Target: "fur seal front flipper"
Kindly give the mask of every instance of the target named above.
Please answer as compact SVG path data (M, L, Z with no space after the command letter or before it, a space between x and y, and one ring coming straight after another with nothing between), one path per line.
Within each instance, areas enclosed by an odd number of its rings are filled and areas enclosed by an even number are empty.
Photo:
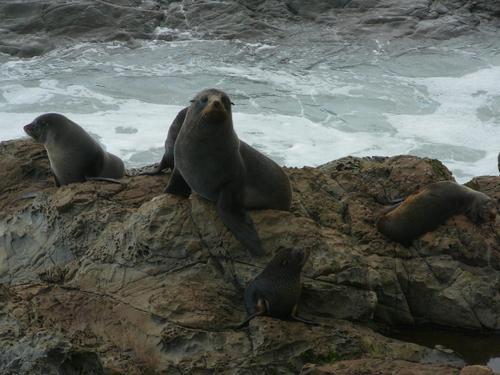
M166 193L187 197L191 194L191 189L182 176L179 171L179 170L174 168L174 169L170 178L167 186L164 191Z
M145 171L139 174L140 175L147 175L152 176L161 174L163 170L167 169L169 166L168 159L166 158L166 154L164 154L158 166L157 166L151 170Z
M236 187L230 183L220 190L216 205L217 211L221 219L239 241L254 255L262 255L263 253L261 243L253 222L248 213L244 209L241 197L238 192L241 188Z

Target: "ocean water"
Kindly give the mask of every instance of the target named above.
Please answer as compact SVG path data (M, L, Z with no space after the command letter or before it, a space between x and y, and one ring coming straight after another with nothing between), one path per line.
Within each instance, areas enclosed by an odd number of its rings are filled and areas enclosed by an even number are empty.
M437 158L450 168L458 181L464 182L477 175L498 175L496 156L500 150L500 38L496 35L462 38L444 42L400 40L396 41L366 40L351 42L340 40L326 32L307 36L299 32L289 39L250 43L241 41L197 40L157 41L139 42L132 49L123 43L81 44L57 50L40 57L22 59L0 54L0 141L25 136L21 127L46 111L63 113L96 136L107 149L123 158L130 168L160 161L168 127L178 111L201 89L215 87L225 90L234 102L233 119L238 136L284 166L315 166L347 155L362 156L408 154Z

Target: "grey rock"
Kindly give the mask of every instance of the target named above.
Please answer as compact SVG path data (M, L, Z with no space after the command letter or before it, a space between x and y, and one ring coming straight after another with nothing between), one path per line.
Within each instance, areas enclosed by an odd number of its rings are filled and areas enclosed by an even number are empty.
M500 7L497 2L485 0L443 0L431 2L427 0L410 1L388 0L316 0L307 2L295 0L255 0L235 1L186 0L178 1L154 0L143 1L135 0L72 0L5 0L0 3L0 29L5 30L0 35L0 52L26 57L42 54L58 46L70 45L76 41L89 41L94 42L114 40L154 39L158 38L168 40L185 39L188 34L193 38L255 40L285 38L303 30L311 30L311 38L321 37L325 23L329 26L332 34L342 38L353 39L368 35L376 38L387 39L403 37L420 37L446 39L474 32L483 28L496 29L500 26ZM157 28L168 28L171 32L158 35ZM138 43L128 42L133 49Z

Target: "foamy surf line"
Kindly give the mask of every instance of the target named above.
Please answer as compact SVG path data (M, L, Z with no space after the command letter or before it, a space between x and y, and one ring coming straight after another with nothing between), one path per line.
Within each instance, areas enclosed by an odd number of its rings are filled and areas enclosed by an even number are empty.
M413 139L397 139L390 135L363 133L346 133L333 128L328 128L301 117L274 115L249 114L236 112L233 116L236 130L240 138L269 156L282 165L297 167L307 166L316 166L349 155L361 156L382 155L388 156L406 153L418 145ZM163 148L169 125L182 106L159 105L129 100L126 105L122 104L118 111L108 111L89 114L65 113L66 116L79 124L92 134L96 134L107 150L121 157L130 168L139 166L133 156L146 153L142 165L158 162ZM21 114L0 112L1 122L0 129L3 140L24 137L22 126L30 122L41 113Z
M444 121L447 115L439 114L439 110L429 115L387 115L398 130L397 134L360 132L346 132L338 130L335 123L325 126L300 116L290 116L278 114L253 114L234 112L235 128L240 138L271 157L280 164L295 167L314 166L349 155L360 156L382 155L387 156L412 153L420 156L435 157L432 147L426 152L416 152L427 144L437 148L449 147L451 138L439 133L441 129L433 129L431 125ZM119 100L101 95L100 100L114 105L116 110L101 111L84 114L64 111L65 115L98 137L107 150L121 157L130 168L159 161L169 126L182 106L155 104L134 100ZM471 162L464 159L457 161L452 158L445 159L446 153L438 156L452 171L460 171L456 178L462 183L474 176L495 173L498 128L492 125L476 124L482 131L471 136L471 143L477 142L481 149L490 149ZM25 136L21 127L42 113L24 113L0 112L0 139L5 140ZM53 89L53 85L45 83L42 92L37 88L26 90L26 95L21 95L22 90L18 87L7 96L11 102L32 102L31 94L41 101L50 100L51 96L43 91ZM91 97L93 93L86 89L71 87L70 92ZM44 111L60 112L52 103ZM443 146L435 142L439 138L448 142ZM462 135L456 142L460 144L465 142ZM456 132L456 125L447 131ZM469 149L463 146L464 153L470 153ZM432 137L432 131L438 131L436 135ZM462 123L462 130L467 127Z
M154 44L155 48L143 47L141 51L121 49L120 45L81 45L72 49L52 52L46 56L27 60L13 59L1 64L0 91L0 141L25 136L21 127L43 112L60 112L98 136L108 150L122 157L130 167L159 162L169 124L182 107L178 105L150 103L149 87L141 87L144 78L158 77L157 81L178 84L170 91L185 90L186 79L194 79L194 87L200 83L197 79L212 74L213 79L230 93L239 95L238 112L234 113L235 128L240 138L268 155L282 165L299 167L307 165L314 166L349 155L360 156L410 154L440 159L462 183L477 175L497 175L496 159L500 142L500 85L500 67L491 66L460 77L410 78L392 75L384 78L363 70L320 71L311 74L286 70L286 66L269 67L264 63L256 67L241 63L213 65L203 51L195 53L196 63L192 63L192 51L185 48L194 42L179 42L175 44ZM406 93L417 100L439 103L430 114L428 104L423 111L398 99ZM388 125L374 129L371 120L373 114L385 118ZM176 100L181 103L185 95L187 105L190 93L183 92ZM115 85L106 88L99 79L108 80ZM300 106L299 110L292 113L295 108L288 99ZM310 100L304 107L301 100L305 98ZM413 88L420 93L414 96L410 93ZM178 49L182 52L178 55L169 53ZM133 88L123 93L119 88ZM165 97L165 102L174 101L171 97ZM352 126L357 121L364 126ZM192 75L203 71L203 76Z
M473 176L484 175L497 175L497 156L500 149L500 114L497 103L500 99L500 66L493 66L459 77L437 77L412 80L415 85L425 85L431 98L440 104L436 111L430 114L418 115L399 115L385 114L389 121L397 130L401 138L419 139L419 143L415 148L408 151L417 155L438 158L453 171L460 180L465 180Z

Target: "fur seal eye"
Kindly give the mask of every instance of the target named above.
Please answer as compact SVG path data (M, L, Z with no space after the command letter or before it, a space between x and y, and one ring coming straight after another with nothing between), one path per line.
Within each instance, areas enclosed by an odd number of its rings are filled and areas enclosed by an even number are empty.
M193 99L189 101L191 102L189 103L193 103L197 101Z
M206 96L202 98L201 99L200 101L204 104L208 102L208 97Z
M227 108L230 108L231 105L233 105L235 104L231 102L228 97L224 96L223 98L222 96L222 100L224 104Z

